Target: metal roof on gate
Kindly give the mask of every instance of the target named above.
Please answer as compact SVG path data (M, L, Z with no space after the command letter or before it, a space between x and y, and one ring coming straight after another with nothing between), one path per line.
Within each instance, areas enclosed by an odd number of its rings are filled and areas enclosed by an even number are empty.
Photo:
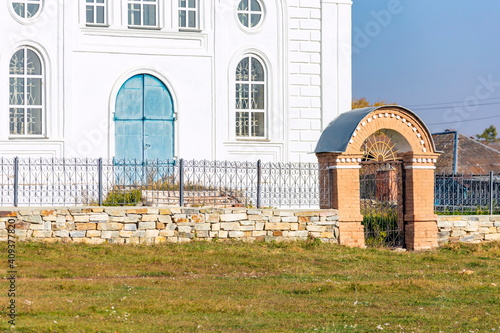
M353 110L341 114L328 125L322 133L315 150L314 153L332 152L336 152L340 153L345 151L354 131L363 118L372 112L378 109L380 107L367 107Z
M326 153L324 152L340 153L345 152L353 134L360 122L369 114L379 109L385 108L400 109L405 112L409 113L418 120L425 130L431 135L427 127L415 113L408 109L397 105L384 105L386 106L370 107L355 109L341 114L328 125L322 133L315 150L314 153Z

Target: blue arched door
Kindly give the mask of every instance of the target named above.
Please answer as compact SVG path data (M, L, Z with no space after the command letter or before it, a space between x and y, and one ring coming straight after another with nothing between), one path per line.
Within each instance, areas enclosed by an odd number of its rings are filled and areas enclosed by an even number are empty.
M127 80L119 90L116 101L116 108L114 117L115 125L115 158L117 162L126 160L130 161L134 160L143 164L149 161L163 161L172 159L174 155L174 108L171 94L165 85L155 77L147 74L142 74L134 76Z

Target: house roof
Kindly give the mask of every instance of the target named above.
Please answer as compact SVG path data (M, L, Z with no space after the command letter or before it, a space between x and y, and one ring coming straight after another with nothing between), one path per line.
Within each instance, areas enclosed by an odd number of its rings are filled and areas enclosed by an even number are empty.
M458 174L468 174L483 175L492 171L495 173L500 173L500 151L486 145L476 140L461 134L457 133L458 138L457 155L456 159L457 163L456 169ZM444 132L446 133L433 134L433 138L437 150L442 152L436 163L436 173L452 174L455 154L454 144L455 132Z

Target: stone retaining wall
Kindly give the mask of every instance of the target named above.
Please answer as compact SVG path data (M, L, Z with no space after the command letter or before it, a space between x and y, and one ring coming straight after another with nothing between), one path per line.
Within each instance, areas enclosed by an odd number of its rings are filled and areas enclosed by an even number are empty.
M480 242L485 241L500 240L500 216L496 215L492 216L486 215L466 215L464 216L438 216L438 240L439 244L444 244L450 242Z
M7 221L15 220L16 234L20 240L34 240L52 242L57 241L94 244L113 243L150 244L170 242L186 242L198 240L286 241L291 240L304 240L310 238L318 238L325 242L339 243L339 222L336 210L288 210L266 209L224 208L182 208L176 207L164 208L120 207L80 207L76 208L1 208L0 213L0 242L7 239ZM450 242L476 242L500 240L500 216L476 215L478 216L438 216L438 236L440 245Z
M231 208L178 208L98 207L80 207L76 208L13 208L0 210L0 240L7 240L7 225L9 220L15 219L15 231L20 240L34 240L52 242L57 241L94 244L113 243L152 244L170 242L187 242L195 240L221 240L270 241L302 240L310 238L318 238L325 242L338 243L338 218L336 210L282 210Z

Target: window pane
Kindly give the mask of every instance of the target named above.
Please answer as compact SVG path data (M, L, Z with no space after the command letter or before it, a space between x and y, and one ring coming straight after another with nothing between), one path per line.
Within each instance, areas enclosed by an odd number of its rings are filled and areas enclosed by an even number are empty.
M184 8L186 8L186 0L179 0L179 7Z
M98 0L95 2L104 4L105 2L105 0Z
M249 79L249 59L248 57L241 60L236 69L236 81L248 81Z
M10 113L9 121L10 123L10 134L24 134L24 109L18 108L11 108L9 113Z
M252 96L251 94L252 102L252 109L264 110L264 85L262 84L253 84L252 87Z
M27 104L30 105L42 105L42 80L38 78L34 79L27 79Z
M196 12L192 11L189 11L189 27L192 28L196 28Z
M23 3L13 3L13 7L16 14L23 18L25 18L25 4Z
M261 7L257 0L251 0L251 11L261 11Z
M144 25L151 26L156 26L156 5L144 5Z
M254 27L255 26L259 23L261 18L261 14L251 14L251 23L250 27Z
M236 124L235 122L236 128L236 136L248 136L249 134L249 113L247 112L237 112L236 115Z
M179 26L182 27L186 27L186 11L184 10L180 11L179 12Z
M242 24L243 26L248 27L248 14L244 14L240 13L238 15L239 20Z
M89 23L94 23L94 7L92 6L87 6L86 11L86 22Z
M10 105L24 105L24 79L22 78L10 78L9 83L10 87L9 92L9 101Z
M28 4L27 18L32 17L37 13L39 8L39 4Z
M238 10L248 10L248 0L241 0L238 6Z
M264 70L262 65L257 59L253 58L252 58L252 64L251 81L264 81Z
M196 8L196 0L188 0L188 7L191 8Z
M99 6L98 8L97 6L97 15L96 22L94 23L104 24L105 22L105 8L103 6Z
M27 114L27 134L42 134L42 110L38 108L29 108Z
M128 8L129 8L128 12L129 16L128 19L129 25L140 25L141 12L140 11L140 5L136 4L129 4Z
M24 73L24 49L17 51L12 57L10 62L9 71L10 74L19 75L23 75Z
M236 88L235 108L241 110L245 109L249 109L249 85L247 84L236 84L235 88Z
M252 113L252 120L251 124L252 136L257 136L261 137L264 136L264 127L265 129L264 122L264 113L262 112L254 112L256 113Z
M27 59L26 70L28 75L41 75L42 73L42 69L41 62L37 54L31 50L27 50Z

